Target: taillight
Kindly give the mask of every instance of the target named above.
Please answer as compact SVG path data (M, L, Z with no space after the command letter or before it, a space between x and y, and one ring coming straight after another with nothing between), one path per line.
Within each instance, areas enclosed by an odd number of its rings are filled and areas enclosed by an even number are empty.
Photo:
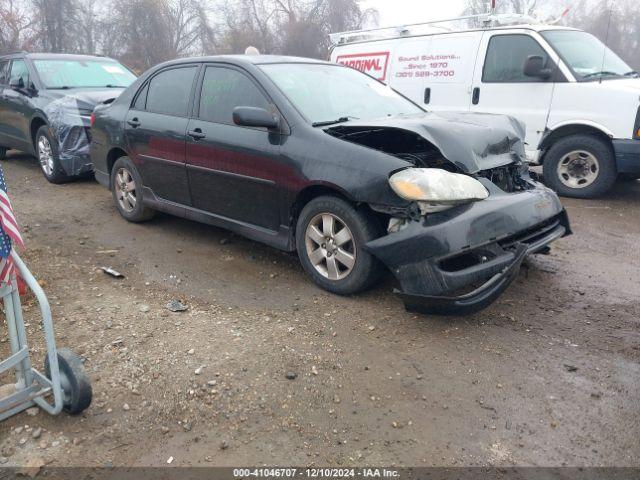
M95 114L93 113L91 113L90 120L90 126L93 127L95 122Z
M639 106L638 111L636 117L634 128L634 132L633 137L635 139L640 140L640 108Z

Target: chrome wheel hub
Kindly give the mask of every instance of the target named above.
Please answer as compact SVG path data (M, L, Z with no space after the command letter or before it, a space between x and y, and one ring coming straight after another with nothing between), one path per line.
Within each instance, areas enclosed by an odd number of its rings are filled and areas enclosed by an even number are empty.
M563 157L558 164L557 171L559 178L564 185L571 188L585 188L592 184L597 178L599 174L599 163L597 158L589 152L580 150L570 152Z
M116 173L115 185L116 197L120 207L126 212L132 212L137 204L136 187L132 174L125 168L120 168Z
M47 176L51 176L54 170L54 165L53 154L49 140L44 135L39 137L37 144L38 154L39 161L42 169Z
M353 235L345 223L336 215L328 213L323 213L315 216L308 224L305 235L306 252L310 261L314 267L321 275L330 280L340 280L346 278L354 268L356 257L356 249Z

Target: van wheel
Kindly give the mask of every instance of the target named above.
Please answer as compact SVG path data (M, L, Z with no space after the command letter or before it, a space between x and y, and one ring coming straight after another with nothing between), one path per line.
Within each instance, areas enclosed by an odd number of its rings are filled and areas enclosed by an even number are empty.
M613 151L610 144L594 136L588 135L574 135L560 139L550 148L545 157L543 167L545 183L562 196L580 198L594 198L605 194L615 183L617 176L616 164Z
M9 150L5 147L0 147L0 160L6 160L7 156L7 151Z
M114 201L119 212L122 217L131 222L141 222L150 220L156 212L143 204L143 195L141 178L133 163L129 157L123 156L116 161L111 172L111 188Z
M49 127L45 125L39 128L36 134L36 154L40 164L43 173L45 177L50 183L57 184L68 182L71 178L63 170L60 163L58 145L49 132Z
M302 265L305 270L319 286L328 291L341 295L354 294L365 290L370 287L379 279L382 269L378 259L363 249L366 243L380 236L380 228L375 220L362 211L357 210L347 202L337 197L323 196L314 199L304 207L297 222L296 237L297 250Z

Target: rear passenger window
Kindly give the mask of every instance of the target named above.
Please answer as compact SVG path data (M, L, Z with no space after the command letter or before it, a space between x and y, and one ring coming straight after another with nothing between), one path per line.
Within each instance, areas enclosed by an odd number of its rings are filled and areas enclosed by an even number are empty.
M0 62L0 85L8 84L9 82L9 62L7 61L2 61L4 62Z
M149 83L146 104L146 110L152 112L178 116L186 116L194 77L197 70L196 66L191 67L177 68L164 71L153 77Z
M245 75L236 70L217 67L208 67L205 72L202 88L199 109L199 118L203 120L218 123L233 124L232 113L235 107L244 106L268 109L270 104L257 86Z
M546 65L550 59L547 54L537 41L526 35L496 35L490 39L483 71L482 81L486 83L520 83L543 82L546 80L540 78L528 77L524 75L524 66L528 56L533 55L543 56Z
M149 84L148 82L141 90L138 94L134 103L133 108L135 110L145 110L146 106L147 95Z

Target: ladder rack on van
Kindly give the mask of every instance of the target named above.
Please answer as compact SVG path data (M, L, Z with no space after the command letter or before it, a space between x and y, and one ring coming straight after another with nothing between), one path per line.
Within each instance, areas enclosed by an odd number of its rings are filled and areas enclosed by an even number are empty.
M436 32L427 32L423 30L416 32L411 31L417 27L429 27L450 32L455 30L438 24L469 20L481 20L483 28L490 28L496 26L501 26L517 24L539 24L540 22L530 16L523 14L500 14L487 13L483 14L470 15L426 22L422 22L398 26L348 31L328 34L332 45L345 44L360 41L380 39L391 39L415 34L438 33Z

